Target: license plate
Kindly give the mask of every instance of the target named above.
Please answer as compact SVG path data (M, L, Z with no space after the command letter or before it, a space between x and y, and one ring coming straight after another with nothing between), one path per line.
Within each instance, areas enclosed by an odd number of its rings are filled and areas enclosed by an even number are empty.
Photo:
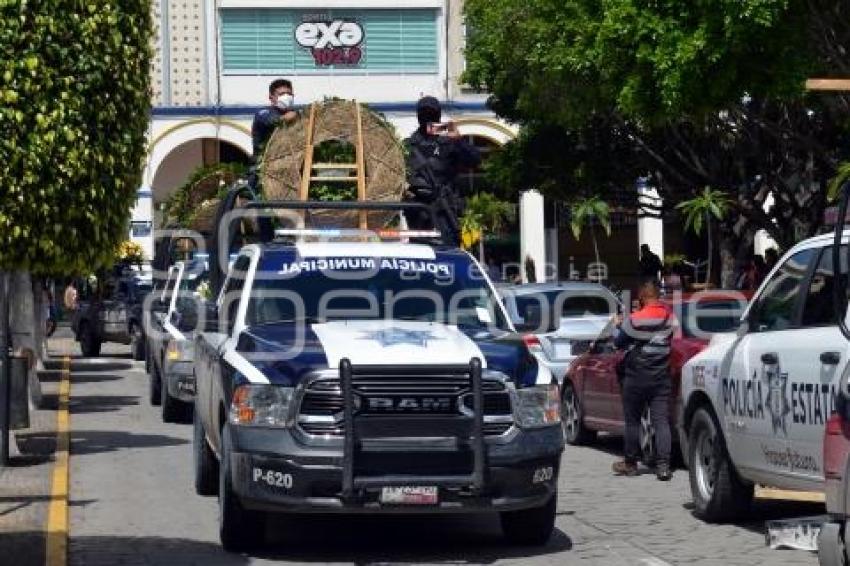
M381 492L380 501L383 504L410 505L434 505L438 504L438 488L435 486L401 486L397 487L383 487Z

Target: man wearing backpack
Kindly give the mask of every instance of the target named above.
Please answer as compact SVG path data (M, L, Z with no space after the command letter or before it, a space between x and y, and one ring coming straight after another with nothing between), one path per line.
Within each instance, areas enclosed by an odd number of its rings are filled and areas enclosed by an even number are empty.
M430 226L428 219L415 214L407 215L408 227L415 229L435 228L440 231L446 244L459 247L461 237L458 217L462 212L461 200L454 186L455 179L462 168L475 168L480 162L480 154L474 146L463 139L452 121L441 123L441 105L435 97L425 96L417 104L417 119L420 127L405 142L407 153L407 178L409 187L404 200L426 204L433 209L436 226Z

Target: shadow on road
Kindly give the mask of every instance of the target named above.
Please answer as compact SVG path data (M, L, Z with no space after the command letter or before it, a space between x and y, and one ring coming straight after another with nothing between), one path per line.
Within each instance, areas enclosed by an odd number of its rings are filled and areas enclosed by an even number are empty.
M76 430L71 432L71 455L93 454L116 451L121 449L167 447L189 444L190 441L163 435L151 434L137 434L120 431L106 431Z
M110 395L73 395L69 402L69 409L71 414L94 413L116 411L128 406L134 406L139 404L139 396Z
M121 375L94 373L72 373L71 378L72 384L95 383L110 381L115 381L123 379ZM38 378L41 383L57 383L61 381L63 372L59 370L46 370L38 372Z
M256 551L255 556L269 559L314 562L338 561L362 563L449 563L453 564L476 563L490 564L504 558L529 558L572 550L573 543L568 535L556 529L546 547L519 547L511 545L503 539L496 516L457 516L447 517L395 516L391 517L349 516L325 517L309 516L272 517L269 522L267 544Z
M285 538L273 537L266 545L249 554L257 558L318 563L331 560L359 564L398 564L421 563L454 564L490 564L505 558L530 558L571 550L572 542L566 534L557 529L547 547L516 547L503 542L498 531L482 533L469 530L469 520L433 518L427 520L401 517L367 518L355 517L330 519L304 518L283 519L288 530ZM68 565L86 565L92 562L102 563L183 565L194 564L233 566L249 563L250 557L225 553L218 543L158 537L75 536L71 535ZM269 527L277 532L282 523L276 521Z
M766 521L772 521L799 518L826 514L825 505L821 503L768 499L755 499L748 513L737 521L729 523L755 533L762 534L766 532ZM693 513L694 506L691 501L682 506Z

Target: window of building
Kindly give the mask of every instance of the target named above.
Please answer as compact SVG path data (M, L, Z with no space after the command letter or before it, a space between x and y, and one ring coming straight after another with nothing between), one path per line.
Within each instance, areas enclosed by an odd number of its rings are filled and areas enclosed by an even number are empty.
M226 8L221 10L221 39L224 73L290 73L377 73L432 74L439 71L437 9L368 10L330 10L319 13L307 10Z

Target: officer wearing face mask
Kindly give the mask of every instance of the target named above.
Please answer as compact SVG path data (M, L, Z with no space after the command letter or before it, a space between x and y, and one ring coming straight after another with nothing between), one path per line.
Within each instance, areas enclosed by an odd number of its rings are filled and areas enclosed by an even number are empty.
M293 108L294 98L292 83L286 79L275 79L269 86L269 97L270 105L260 110L255 114L252 125L253 159L256 164L262 156L265 146L274 130L281 122L292 123L299 117Z
M461 169L476 167L480 162L480 154L474 146L463 139L452 121L441 123L441 105L435 97L425 96L417 102L417 119L420 127L405 142L407 153L407 178L409 187L403 199L429 205L433 210L436 226L430 225L429 219L420 215L408 214L408 227L415 229L427 229L436 227L441 233L446 244L459 247L461 237L458 218L462 211L462 202L454 186L455 180Z

